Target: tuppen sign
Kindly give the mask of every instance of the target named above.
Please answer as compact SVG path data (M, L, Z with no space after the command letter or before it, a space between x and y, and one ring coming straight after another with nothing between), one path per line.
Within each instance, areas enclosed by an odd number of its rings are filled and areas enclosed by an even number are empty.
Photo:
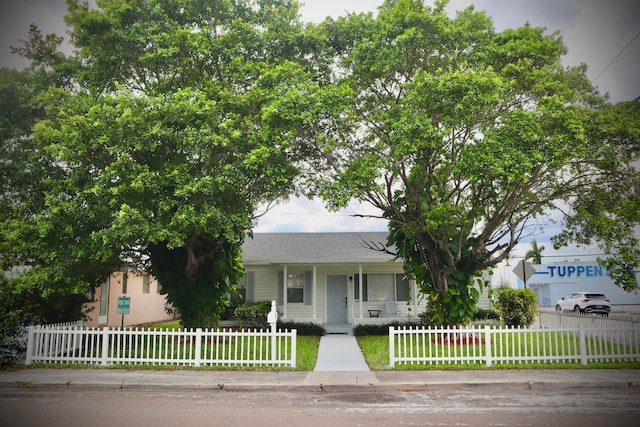
M580 264L576 265L551 265L546 267L549 275L553 278L591 278L604 277L607 273L602 266L595 264Z

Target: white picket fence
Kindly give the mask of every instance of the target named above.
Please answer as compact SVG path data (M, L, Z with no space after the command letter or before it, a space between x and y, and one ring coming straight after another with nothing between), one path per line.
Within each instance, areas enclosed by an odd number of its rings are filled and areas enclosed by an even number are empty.
M539 327L546 328L550 327L555 328L572 327L595 328L640 328L640 317L637 315L624 315L620 314L610 315L606 317L600 315L589 313L575 313L571 311L567 312L555 312L539 311Z
M53 326L29 326L26 359L26 365L38 362L51 363L70 363L93 364L106 366L116 364L134 364L200 366L288 366L296 368L296 331L247 330L191 329L187 330L131 328L92 328Z
M604 328L569 327L540 329L497 327L430 328L398 328L391 326L389 332L390 366L420 364L448 365L453 364L483 364L487 366L506 363L513 364L537 363L541 364L565 362L586 365L590 362L640 362L640 327Z

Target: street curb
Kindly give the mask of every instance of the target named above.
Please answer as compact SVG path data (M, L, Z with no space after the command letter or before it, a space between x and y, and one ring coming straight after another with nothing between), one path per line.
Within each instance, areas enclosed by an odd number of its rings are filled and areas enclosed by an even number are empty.
M237 384L233 383L221 384L159 383L130 383L108 382L69 382L65 383L55 382L18 382L0 382L0 389L85 389L108 390L163 390L170 389L229 392L238 391L268 391L273 389L292 391L314 391L320 393L360 392L373 392L394 391L410 393L415 392L428 392L432 390L475 390L500 388L504 389L537 391L542 390L557 390L581 388L586 389L640 389L640 383L625 381L530 382L526 381L510 382L499 382L434 383L354 384Z

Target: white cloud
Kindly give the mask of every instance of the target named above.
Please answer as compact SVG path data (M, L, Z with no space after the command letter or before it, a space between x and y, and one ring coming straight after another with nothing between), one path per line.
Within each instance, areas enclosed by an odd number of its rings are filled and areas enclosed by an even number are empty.
M335 18L346 15L346 13L357 13L376 12L378 8L384 1L368 0L301 0L301 14L304 21L316 22L320 22L329 16Z
M385 231L387 227L387 221L380 219L365 217L358 217L353 215L362 215L379 216L380 212L370 205L353 202L348 207L337 212L328 212L320 199L292 198L292 199L271 209L268 213L259 219L253 232L339 232L362 231Z

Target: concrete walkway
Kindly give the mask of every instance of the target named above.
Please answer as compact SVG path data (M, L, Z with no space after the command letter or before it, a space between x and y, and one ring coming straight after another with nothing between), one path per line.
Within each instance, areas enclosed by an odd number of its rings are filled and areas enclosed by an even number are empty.
M370 371L355 337L351 335L337 335L329 334L321 337L316 364L314 371L319 372L366 372Z

